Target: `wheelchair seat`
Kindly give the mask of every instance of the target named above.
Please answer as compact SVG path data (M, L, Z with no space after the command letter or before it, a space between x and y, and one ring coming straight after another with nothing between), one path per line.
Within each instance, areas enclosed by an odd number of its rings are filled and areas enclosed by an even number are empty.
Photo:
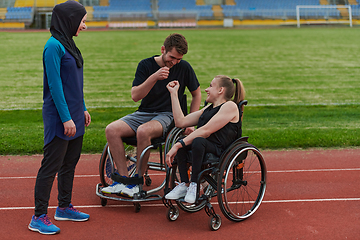
M137 139L134 135L133 137L130 137L122 138L122 141L128 145L136 146L137 144ZM157 138L151 139L151 145L157 145L162 143L166 140L165 139L164 137L161 137Z

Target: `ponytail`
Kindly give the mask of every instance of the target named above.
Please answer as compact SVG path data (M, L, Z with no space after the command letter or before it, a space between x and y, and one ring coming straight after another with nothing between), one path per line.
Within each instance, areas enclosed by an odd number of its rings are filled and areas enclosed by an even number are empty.
M231 82L235 83L235 95L233 101L238 104L239 103L245 99L245 89L242 83L239 79L236 78L231 80L233 81Z
M218 78L220 81L220 87L224 87L225 89L225 98L227 101L231 100L234 95L233 101L237 104L241 102L241 101L245 99L245 89L242 83L239 79L235 78L236 79L232 79L227 76L223 75L219 75L214 78ZM234 85L235 82L235 87Z

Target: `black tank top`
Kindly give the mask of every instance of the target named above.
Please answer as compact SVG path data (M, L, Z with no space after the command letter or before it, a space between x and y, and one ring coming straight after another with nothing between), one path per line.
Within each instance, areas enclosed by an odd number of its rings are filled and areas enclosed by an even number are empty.
M239 114L239 121L236 123L230 123L232 122L227 123L224 127L215 132L210 135L207 139L208 140L212 142L216 145L218 146L219 155L228 147L229 147L231 143L241 136L241 117ZM223 104L220 105L214 108L212 103L208 108L204 110L204 111L200 117L198 123L198 128L206 124L220 109Z

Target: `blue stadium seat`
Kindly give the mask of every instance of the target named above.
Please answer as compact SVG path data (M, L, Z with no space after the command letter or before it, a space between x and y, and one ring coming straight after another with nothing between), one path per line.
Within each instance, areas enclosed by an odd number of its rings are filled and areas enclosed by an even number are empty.
M93 17L96 19L108 19L111 14L113 14L120 13L125 14L128 16L132 16L137 17L135 16L151 17L153 16L152 12L151 1L149 0L134 0L130 1L126 0L109 0L109 6L94 6L93 9L94 7Z
M158 8L160 15L163 14L169 14L172 12L180 12L184 11L193 12L197 13L199 17L213 17L214 14L212 10L212 6L210 5L196 5L196 0L174 0L170 1L166 0L159 0L158 3Z
M104 20L109 18L109 7L107 6L93 6L93 18L95 19Z
M252 1L244 0L235 0L236 5L224 8L224 16L235 16L242 15L246 17L276 18L296 18L296 5L320 5L319 0L250 0ZM323 9L319 10L313 9L302 9L305 13L306 16L323 18L324 16L331 17L340 17L340 12L336 9Z
M109 3L110 11L130 12L151 12L152 10L151 8L151 4L150 0L134 0L130 1L126 0L109 0Z
M351 5L352 14L353 18L360 19L360 6L358 5Z
M178 11L187 10L185 11L197 10L196 7L196 0L174 0L170 1L166 0L159 0L158 3L158 7L159 11Z
M33 17L33 12L32 7L8 7L7 10L5 17L5 19L11 20L26 21L31 21Z
M221 5L224 17L235 18L277 18L281 19L292 18L296 18L296 5L320 5L319 0L238 0L234 0L236 5ZM147 0L109 0L109 6L94 6L94 10L93 15L95 19L107 19L111 16L117 15L122 16L147 17L153 17L152 7L156 7L151 5L155 1ZM172 17L176 14L195 14L199 17L204 19L213 17L214 13L211 5L196 5L196 0L157 0L159 15L161 17L165 16ZM302 9L302 16L316 18L333 17L340 18L340 12L336 9ZM357 5L353 7L353 14L360 17L360 10Z

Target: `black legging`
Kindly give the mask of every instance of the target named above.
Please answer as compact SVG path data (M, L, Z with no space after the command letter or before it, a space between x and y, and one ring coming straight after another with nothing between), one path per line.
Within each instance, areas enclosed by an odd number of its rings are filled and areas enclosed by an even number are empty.
M43 214L47 214L48 205L53 182L57 173L58 175L58 201L59 207L68 207L71 202L71 198L72 192L74 175L76 166L80 157L82 146L83 136L69 141L56 137L48 144L44 148L44 157L41 163L41 166L38 172L35 187L35 215L39 216Z
M187 165L189 161L192 165L192 169L191 182L196 182L201 169L202 164L204 160L205 153L212 153L218 155L219 151L218 147L214 144L206 139L201 137L198 137L193 140L192 144L183 148L179 149L177 153L176 158L178 165L181 181L187 183L189 182L187 171L188 170Z

